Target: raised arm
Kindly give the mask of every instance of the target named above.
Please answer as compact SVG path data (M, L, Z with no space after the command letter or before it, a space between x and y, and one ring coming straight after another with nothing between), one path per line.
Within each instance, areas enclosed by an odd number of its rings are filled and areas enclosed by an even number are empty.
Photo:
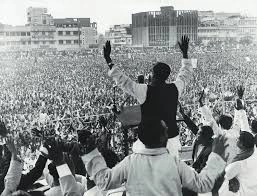
M191 59L188 59L188 55L189 39L187 36L182 36L181 41L182 42L178 42L178 44L183 55L182 63L182 67L180 69L177 77L174 83L178 89L179 97L181 96L185 88L190 81L193 75L193 68L191 63Z
M41 155L40 155L36 163L34 168L28 173L21 176L21 179L18 188L20 190L25 190L32 186L42 175L44 169L47 161L47 158L45 156Z
M86 169L88 173L93 179L96 185L99 189L103 191L117 188L122 186L122 183L127 179L128 173L128 166L129 158L127 157L122 161L114 167L112 169L108 168L104 159L97 149L94 149L94 150L87 154L82 157L82 159L86 167Z
M65 196L81 196L81 190L76 182L75 178L72 173L67 163L67 161L70 161L68 157L63 155L63 153L61 147L62 146L60 142L56 141L49 143L47 149L49 149L49 155L56 166L57 171L59 176L59 181L62 193Z
M206 165L204 169L202 170L200 174L199 174L194 170L183 162L179 160L179 172L181 179L181 180L183 187L187 188L196 192L201 193L210 192L213 188L215 181L219 175L221 175L225 168L227 158L228 158L225 154L225 150L227 146L226 144L226 140L224 136L217 136L219 137L214 140L212 152L209 157Z
M222 130L218 125L215 119L213 118L212 113L209 108L208 106L204 105L205 92L204 89L201 93L199 100L200 107L199 109L201 113L202 117L203 118L204 118L205 123L212 127L214 134L215 135L217 135L224 134L224 130L223 132Z
M237 89L238 98L236 104L236 110L237 110L239 114L238 113L239 119L238 117L240 129L242 131L252 132L251 131L248 121L247 115L245 109L245 105L243 99L243 97L245 89L243 86L238 86Z
M184 121L190 130L192 131L194 135L196 135L199 129L195 124L190 118L190 117L185 114L183 109L180 103L179 105L180 110L179 108L179 110L184 120Z
M111 50L111 46L110 41L107 41L104 47L104 57L110 69L108 73L109 76L112 77L116 84L117 85L125 92L137 99L137 101L141 104L143 104L146 98L147 85L145 84L139 84L134 81L127 76L123 73L121 71L118 67L119 66L114 65L110 57Z
M96 147L96 141L93 135L92 135L87 138L81 139L79 137L80 144L84 147L81 149L84 149L82 153L83 154L82 159L85 165L87 171L89 175L94 181L96 185L101 190L107 190L117 188L121 186L123 182L127 179L128 169L128 158L126 158L121 162L111 169L108 168L104 159L102 155L101 155Z
M10 135L6 140L6 144L9 150L12 154L12 156L9 168L6 176L5 177L5 188L1 196L7 196L12 194L17 188L20 182L22 171L23 166L22 162L19 157L18 159L17 152L17 150L15 146L13 138Z

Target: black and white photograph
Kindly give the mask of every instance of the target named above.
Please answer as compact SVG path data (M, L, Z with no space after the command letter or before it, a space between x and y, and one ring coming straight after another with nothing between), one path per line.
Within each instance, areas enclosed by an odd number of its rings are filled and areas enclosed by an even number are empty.
M257 196L257 0L0 0L0 196Z

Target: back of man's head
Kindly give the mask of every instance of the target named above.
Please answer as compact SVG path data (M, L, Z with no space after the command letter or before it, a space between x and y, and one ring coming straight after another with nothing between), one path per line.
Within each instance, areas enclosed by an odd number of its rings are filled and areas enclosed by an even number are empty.
M171 70L169 66L170 65L168 65L164 63L158 62L158 64L157 62L153 68L153 78L162 82L166 81L168 78L170 74Z
M77 132L78 136L78 140L80 144L85 144L87 140L92 134L91 132L85 129L81 129L83 130L78 130Z
M239 140L239 141L242 147L246 149L250 149L254 148L255 142L254 136L250 133L245 131L243 131L240 133Z
M146 120L143 120L140 124L138 130L138 137L147 148L154 148L165 147L167 143L167 139L168 137L167 132L167 128L164 122L165 121L154 119L150 119Z
M253 120L251 126L252 132L256 134L257 134L257 120Z
M138 74L137 81L139 84L144 84L144 75L140 74L139 76Z
M227 115L221 115L219 119L219 123L221 127L222 128L226 130L229 130L232 126L233 120L231 116Z
M201 133L202 139L203 139L207 142L211 142L212 140L212 136L214 135L213 130L210 126L202 126L201 129Z

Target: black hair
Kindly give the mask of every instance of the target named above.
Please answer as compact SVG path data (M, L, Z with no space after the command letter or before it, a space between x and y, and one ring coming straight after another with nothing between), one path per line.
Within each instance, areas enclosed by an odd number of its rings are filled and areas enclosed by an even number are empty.
M240 134L239 138L239 142L241 143L243 147L247 149L251 149L254 148L255 143L255 139L254 137L250 132L242 131Z
M140 84L144 84L144 75L138 75L137 80L138 83Z
M161 120L155 119L146 119L148 120L143 120L140 124L138 128L138 137L142 142L145 145L149 147L154 147L160 145L161 145L161 137L164 136L165 128L162 123Z
M206 138L206 142L208 139L208 141L212 141L212 136L214 135L213 130L210 126L202 126L201 128L202 130L201 135L202 135L205 140Z
M78 136L78 140L82 145L86 143L87 139L92 135L90 131L86 130L78 130L77 132Z
M219 119L219 123L222 128L226 130L229 130L232 126L232 124L233 120L231 116L225 115L221 115Z
M153 77L158 80L162 81L166 81L168 78L170 74L171 70L169 66L170 65L164 64L166 63L157 62L153 68Z

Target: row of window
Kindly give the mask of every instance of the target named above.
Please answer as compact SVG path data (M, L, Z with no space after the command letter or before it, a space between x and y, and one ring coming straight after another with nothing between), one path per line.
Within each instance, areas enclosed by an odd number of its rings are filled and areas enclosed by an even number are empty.
M32 34L29 32L18 32L14 31L16 32L0 32L0 36L29 36ZM58 34L59 36L64 35L75 35L75 36L79 35L79 31L58 31ZM43 32L38 32L37 35L54 35L54 32L49 32L41 31Z
M0 36L30 36L30 32L0 32Z
M58 34L59 36L64 35L78 35L79 33L79 31L58 31Z
M58 42L60 45L67 44L79 44L79 40L59 40ZM81 43L82 43L81 39L80 42Z
M10 41L6 42L0 42L0 46L7 45L32 45L30 44L37 45L41 44L44 45L48 44L52 45L56 43L56 41L31 41L33 42L29 41L28 42L24 41L20 42L14 41L12 42ZM63 45L68 44L66 45L73 44L79 44L79 40L59 40L57 43L61 45ZM81 43L82 43L81 39L80 42Z

